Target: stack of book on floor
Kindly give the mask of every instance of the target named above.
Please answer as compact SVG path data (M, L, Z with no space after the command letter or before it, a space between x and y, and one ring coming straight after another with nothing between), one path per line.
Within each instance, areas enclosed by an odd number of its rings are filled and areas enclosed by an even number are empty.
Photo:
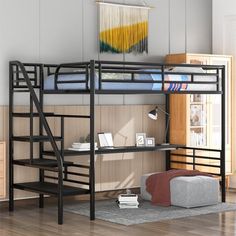
M120 194L118 197L118 204L119 208L123 209L130 208L138 208L139 204L138 199L138 195L136 194Z
M71 148L67 148L70 150L77 151L89 151L90 149L90 143L79 143L75 142L73 143ZM97 143L95 143L95 148L97 151Z

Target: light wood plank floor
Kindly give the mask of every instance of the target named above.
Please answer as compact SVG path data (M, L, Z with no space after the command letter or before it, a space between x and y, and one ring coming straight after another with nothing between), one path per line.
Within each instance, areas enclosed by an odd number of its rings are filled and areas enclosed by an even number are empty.
M15 207L14 213L9 213L7 207L7 203L0 203L0 236L49 236L53 235L62 236L121 236L125 235L132 236L163 236L161 235L170 236L192 236L203 235L212 236L225 235L230 236L236 235L236 212L229 212L217 214L211 214L186 218L175 220L171 220L160 222L148 223L131 226L124 226L107 222L100 220L96 220L92 222L86 217L75 214L65 212L64 217L64 225L57 225L57 212L55 207L50 207L56 204L55 199L46 199L45 209L39 209L37 206L38 201L35 199L29 200L17 201ZM231 190L227 195L227 202L236 202L236 191ZM65 201L75 201L72 199L68 199Z

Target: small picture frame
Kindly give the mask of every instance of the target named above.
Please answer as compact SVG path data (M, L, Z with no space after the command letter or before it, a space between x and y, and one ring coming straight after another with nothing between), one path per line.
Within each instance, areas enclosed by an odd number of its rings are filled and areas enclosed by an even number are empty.
M141 147L146 145L146 133L136 133L136 146Z
M112 134L110 133L98 133L98 135L100 147L113 147L113 141Z
M146 146L149 147L154 147L155 145L155 138L153 137L147 137L146 140Z

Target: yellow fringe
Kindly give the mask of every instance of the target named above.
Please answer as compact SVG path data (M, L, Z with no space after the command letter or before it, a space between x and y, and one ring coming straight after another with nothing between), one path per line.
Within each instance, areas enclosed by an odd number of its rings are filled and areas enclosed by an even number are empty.
M123 52L127 52L131 47L135 45L148 36L148 22L147 21L143 22L142 22L128 26L119 27L107 30L104 31L100 33L100 41L104 41L103 42L108 44L112 47L118 50Z

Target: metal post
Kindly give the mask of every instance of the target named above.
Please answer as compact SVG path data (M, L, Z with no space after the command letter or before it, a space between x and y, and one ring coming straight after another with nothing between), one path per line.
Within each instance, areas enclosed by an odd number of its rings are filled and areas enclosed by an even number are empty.
M92 60L90 62L90 167L89 171L90 185L90 220L94 220L95 218L95 168L94 164L95 154L95 148L94 144L95 140L95 124L94 126L95 120L95 62L96 61Z
M40 72L39 76L40 84L39 96L40 102L40 106L43 113L44 104L43 95L44 77L43 73L44 73L43 69L43 65L40 65L39 72ZM43 142L39 142L39 158L42 159L43 159L43 154L44 144ZM44 196L43 194L39 194L39 208L43 208L44 206ZM44 177L45 171L42 169L40 169L39 172L39 178L40 182L44 182ZM43 125L41 119L39 119L39 133L42 137L43 133Z
M166 94L165 97L166 98L165 101L165 109L167 114L166 115L166 143L169 143L170 141L170 132L169 125L170 119L169 121L170 105L170 101L169 94ZM171 158L170 151L167 150L165 153L166 159L166 170L170 170L171 169L170 158Z
M63 224L63 170L59 169L58 174L58 224Z
M101 90L102 88L102 69L101 62L99 62L99 88L97 89Z
M31 94L30 97L30 164L34 163L33 162L33 144L34 146L33 141L33 102Z
M196 161L195 163L196 160L195 158L196 152L196 151L197 150L193 149L193 169L194 171L196 167L195 165Z
M165 90L164 88L165 84L165 78L164 71L164 67L162 64L161 68L161 72L162 84L162 92L166 91Z
M13 211L14 209L14 190L13 186L14 182L14 174L13 157L14 153L13 142L12 137L13 139L13 117L12 112L13 114L13 106L14 98L13 93L14 95L13 88L13 66L10 62L9 65L9 211Z
M221 140L221 176L222 198L222 202L225 202L226 200L225 183L225 141L226 143L225 124L226 121L225 116L226 115L225 112L226 112L225 105L226 100L225 99L225 67L223 67L222 72L222 87L221 104L221 131L222 135Z
M65 121L63 120L65 120L63 116L61 116L61 155L64 162L64 125Z

